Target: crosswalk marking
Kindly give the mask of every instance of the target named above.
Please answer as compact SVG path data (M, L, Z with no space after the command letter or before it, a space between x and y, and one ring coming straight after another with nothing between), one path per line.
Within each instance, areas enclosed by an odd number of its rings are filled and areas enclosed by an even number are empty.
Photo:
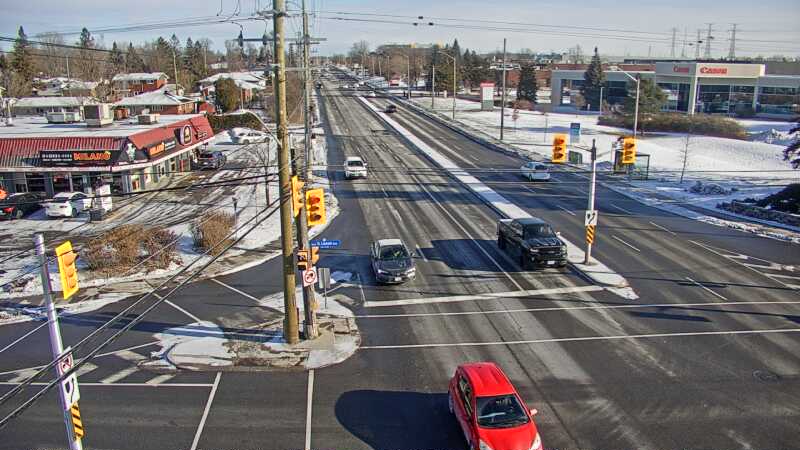
M16 372L17 376L8 380L9 382L14 383L18 383L22 382L26 380L37 373L38 373L39 369L24 369Z
M364 307L368 308L375 307L401 306L440 303L491 300L501 300L511 298L515 298L550 295L565 294L580 292L591 292L604 290L604 288L597 286L577 286L575 287L551 288L532 290L526 290L469 295L457 295L440 297L424 298L418 298L398 300L382 301L370 301L364 302Z
M134 366L121 370L111 375L100 380L100 383L107 384L111 384L123 379L139 370L138 366Z
M157 385L174 378L175 374L163 374L158 376L147 381L146 384L151 385Z
M135 352L128 350L124 350L117 353L116 352L116 356L131 362L138 362L147 358Z

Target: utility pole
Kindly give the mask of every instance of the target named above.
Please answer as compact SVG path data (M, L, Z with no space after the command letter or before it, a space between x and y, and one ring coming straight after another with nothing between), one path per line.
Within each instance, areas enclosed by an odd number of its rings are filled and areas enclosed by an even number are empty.
M435 111L435 102L434 104L435 98L435 62L432 62L432 73L431 94L431 109Z
M502 82L501 112L501 116L500 139L502 142L504 135L504 112L506 100L506 57L507 59L506 47L507 39L504 37L503 52Z
M730 45L728 57L729 60L733 61L737 58L735 56L736 40L737 24L732 24L731 37L730 41Z
M306 1L302 0L303 28L304 110L304 148L303 169L300 177L304 182L302 190L302 197L305 202L305 193L308 185L311 181L310 147L311 131L311 116L310 112L311 100L311 76L309 56L310 37L309 33L308 16L306 9ZM318 330L315 310L317 305L315 297L314 285L303 286L303 299L305 319L304 330L304 339L312 339L318 337ZM309 268L311 267L311 249L308 236L308 220L306 211L301 211L297 217L297 232L298 246L300 250L306 250L308 254Z
M594 213L595 203L596 168L597 151L595 143L595 139L593 139L591 151L591 173L590 190L588 202L588 207L587 211ZM592 244L594 236L594 229L592 229L592 239L587 239L587 240L584 264L590 264L591 256ZM587 228L587 237L589 236L588 227L590 226L594 227L594 225L586 224Z
M54 359L61 358L64 350L59 327L57 313L53 303L48 265L45 251L44 236L40 233L34 234L34 241L41 271L41 278L43 289L43 298L45 303L50 339L51 352ZM64 415L64 419L67 432L67 437L70 444L70 450L83 450L81 437L75 436L75 433L69 412L70 408L68 401L63 388L59 388L59 397ZM71 389L77 389L77 384Z
M176 60L176 53L174 49L172 50L173 56L173 65L175 81L174 80L175 86L175 91L174 93L177 97L178 93L178 74Z
M288 344L295 344L299 341L298 316L295 294L296 279L293 250L292 227L292 208L290 182L289 145L286 99L286 68L284 20L286 15L285 0L273 0L273 6L274 10L273 21L275 40L274 49L276 63L274 82L276 118L278 140L279 186L282 256L285 313L284 324L284 338Z

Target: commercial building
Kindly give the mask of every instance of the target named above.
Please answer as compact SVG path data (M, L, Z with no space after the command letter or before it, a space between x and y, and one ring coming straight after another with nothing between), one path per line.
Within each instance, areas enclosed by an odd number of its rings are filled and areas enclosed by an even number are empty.
M760 117L789 118L800 113L800 75L766 75L765 64L685 62L656 62L655 70L627 71L631 75L655 81L668 95L668 101L663 110L693 114L699 113L732 115L752 111ZM585 70L552 70L551 75L551 101L554 106L572 105L583 84ZM632 80L621 71L610 65L604 72L606 79L603 100L611 105L622 103L628 94L628 86Z
M115 122L104 127L90 127L83 123L49 123L44 117L17 117L13 126L0 127L0 187L9 192L44 192L49 196L62 191L88 191L99 183L111 184L113 193L126 193L144 190L156 186L173 172L189 171L193 152L213 139L213 132L205 115L158 116L155 123L141 123L135 119Z

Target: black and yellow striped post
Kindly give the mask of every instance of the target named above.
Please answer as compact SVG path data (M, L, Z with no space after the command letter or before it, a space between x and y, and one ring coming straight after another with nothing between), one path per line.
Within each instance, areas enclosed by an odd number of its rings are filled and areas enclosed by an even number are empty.
M593 244L595 237L595 225L587 225L586 228L586 241L589 245Z
M70 407L71 421L73 429L73 433L76 440L83 438L84 434L84 429L82 423L79 406L77 402Z

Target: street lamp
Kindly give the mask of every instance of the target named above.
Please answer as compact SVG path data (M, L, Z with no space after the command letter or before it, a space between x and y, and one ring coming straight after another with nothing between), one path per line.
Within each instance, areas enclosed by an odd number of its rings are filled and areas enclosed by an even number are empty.
M622 73L632 80L636 82L636 90L635 111L634 116L633 135L634 139L637 137L638 121L639 97L640 95L640 80L641 78L639 73L636 74L636 78L629 73L623 70L619 69L617 70Z
M456 58L445 53L441 52L440 54L449 58L453 60L453 99L452 118L455 122L456 104Z
M411 83L410 74L410 56L403 54L399 55L407 59L407 90L408 98L410 101L411 97L411 88L410 81Z

